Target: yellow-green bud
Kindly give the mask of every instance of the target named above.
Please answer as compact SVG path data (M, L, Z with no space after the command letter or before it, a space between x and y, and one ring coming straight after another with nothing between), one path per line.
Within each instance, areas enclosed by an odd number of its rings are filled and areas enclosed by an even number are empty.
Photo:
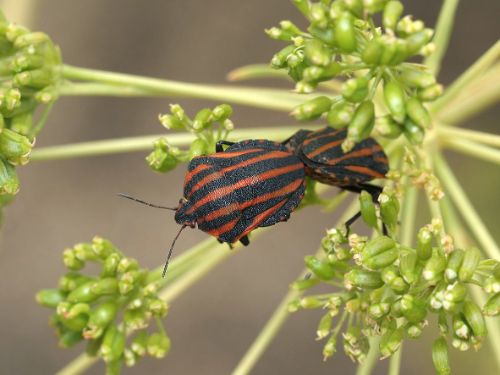
M373 228L377 227L377 220L375 204L373 203L372 196L366 191L364 190L360 193L359 197L360 209L362 217L366 224Z
M438 375L448 375L451 373L451 369L449 365L448 354L448 349L446 339L443 337L438 338L433 344L432 349L432 357L435 369Z
M397 24L402 13L404 9L403 4L399 1L388 1L385 5L382 18L382 23L386 29L395 30Z
M384 84L384 96L385 102L388 108L392 115L393 119L402 124L406 116L405 96L404 91L400 84L394 80L390 80Z
M479 264L481 257L479 250L475 247L471 247L465 251L462 263L459 270L458 274L459 280L463 282L467 282L471 280L474 273L476 269Z
M353 52L357 48L356 32L354 24L354 19L352 15L347 12L343 12L340 16L336 21L335 28L335 41L340 50L345 53Z
M17 133L9 129L4 129L0 134L0 153L11 163L16 165L21 163L21 165L25 164L29 161L29 157L33 144L26 136Z
M332 105L327 115L327 121L333 128L338 129L344 128L346 126L350 123L354 112L353 106L349 103L345 101L342 101Z

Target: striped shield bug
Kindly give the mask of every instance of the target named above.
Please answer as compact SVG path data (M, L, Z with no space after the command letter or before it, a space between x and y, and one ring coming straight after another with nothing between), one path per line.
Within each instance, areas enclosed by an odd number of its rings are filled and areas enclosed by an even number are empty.
M377 178L384 178L389 169L388 159L380 145L372 138L368 138L356 144L354 148L345 154L340 146L347 136L347 129L336 130L331 127L327 127L316 131L300 130L283 143L287 148L301 159L305 166L306 175L320 182L338 187L342 189L358 193L365 190L372 195L373 201L377 201L382 189L378 186L366 183ZM361 215L358 213L345 223L347 228Z
M172 208L154 205L121 193L122 196L153 207L175 210L175 221L182 226L171 245L164 270L165 274L174 244L183 229L187 227L197 228L217 238L219 242L231 244L240 241L244 246L249 244L248 234L256 228L269 226L288 219L292 211L298 206L304 195L305 189L305 176L304 165L297 155L291 152L282 144L266 140L248 140L235 143L224 141L217 142L215 154L198 156L190 160L184 182L184 193L177 208ZM223 145L229 146L225 151Z

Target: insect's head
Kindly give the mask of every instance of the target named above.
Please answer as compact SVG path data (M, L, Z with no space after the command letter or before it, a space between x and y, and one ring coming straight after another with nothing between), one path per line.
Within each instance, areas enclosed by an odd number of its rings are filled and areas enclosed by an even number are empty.
M190 201L185 198L180 198L179 205L176 211L175 216L175 220L178 224L191 227L191 228L195 228L196 224L196 217L195 213L191 212L192 205Z

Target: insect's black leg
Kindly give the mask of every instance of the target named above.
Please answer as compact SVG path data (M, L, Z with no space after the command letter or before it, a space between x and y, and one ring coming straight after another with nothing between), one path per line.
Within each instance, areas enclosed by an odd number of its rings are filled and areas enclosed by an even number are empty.
M361 212L358 212L349 219L345 222L346 234L348 237L350 230L350 226L361 216Z
M378 205L378 198L382 192L382 187L374 185L368 184L361 184L355 185L342 187L342 189L354 192L359 194L364 190L368 192L371 196L374 203ZM352 224L361 216L361 212L359 212L348 220L345 224L347 230L347 234L349 233L349 229ZM382 231L384 235L387 235L388 233L387 229L384 223L382 223Z
M235 144L235 142L233 142L222 140L218 140L216 144L216 152L224 152L223 145L231 146Z
M239 241L245 246L248 246L250 242L248 236L246 235L242 237L241 237Z

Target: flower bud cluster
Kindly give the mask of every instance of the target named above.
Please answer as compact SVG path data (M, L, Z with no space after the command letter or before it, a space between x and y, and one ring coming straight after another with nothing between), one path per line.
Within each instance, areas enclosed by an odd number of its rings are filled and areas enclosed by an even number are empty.
M324 115L331 126L338 129L348 126L348 136L343 145L344 151L348 151L358 142L368 137L374 129L382 136L393 139L403 134L414 145L422 142L425 130L431 126L431 119L423 102L434 100L441 95L443 88L423 66L405 62L417 55L425 56L433 51L433 30L425 27L424 23L409 16L402 17L404 8L400 1L388 0L367 1L359 0L335 0L325 1L293 0L296 6L310 22L307 31L302 31L290 21L282 21L279 26L267 30L269 37L291 43L272 57L271 66L277 69L285 69L296 84L296 91L310 94L320 83L336 78L346 78L338 96L319 96L298 106L292 113L297 120L309 120L318 118ZM385 113L375 113L373 98L380 83L383 87ZM376 13L381 13L382 27L375 27Z
M0 74L1 78L0 91L0 207L9 202L19 190L19 182L15 166L27 164L34 142L37 126L33 118L36 108L41 104L49 104L57 99L57 85L61 79L61 59L59 51L46 34L39 32L33 32L22 26L8 22L0 11Z
M58 288L41 290L36 297L38 304L55 310L49 321L58 334L60 347L68 348L82 341L87 341L87 354L100 357L106 362L108 374L118 374L122 365L132 366L146 354L158 358L164 357L169 352L170 340L166 334L160 319L167 315L168 305L157 296L158 285L150 280L148 270L141 268L136 260L125 256L110 241L96 236L91 243L81 243L63 251L63 263L69 271L60 279ZM100 267L100 274L94 275L82 272L85 266L95 264ZM153 334L148 333L149 322L155 317L159 330Z
M170 114L160 114L159 119L160 123L166 128L170 130L182 130L187 131L195 135L196 139L192 142L188 150L182 150L176 147L170 145L165 137L160 138L154 142L154 149L146 158L147 163L154 171L161 172L166 172L172 170L180 163L190 160L194 157L214 152L217 141L226 139L229 134L234 128L234 124L229 118L232 113L232 107L227 104L221 104L212 109L208 108L204 108L197 113L193 119L187 116L183 108L177 104L170 105Z
M301 290L306 290L318 284L325 284L341 290L317 295L309 295L292 301L289 306L290 312L302 309L324 309L325 314L320 321L317 332L317 339L327 339L323 352L325 359L333 355L338 334L343 331L343 347L347 355L355 361L363 361L369 350L369 337L381 336L380 347L381 358L389 357L397 351L403 340L419 338L431 314L436 315L441 336L433 348L433 359L439 374L448 366L447 353L447 342L459 350L478 349L488 333L484 317L500 315L500 263L492 259L482 259L479 250L474 247L463 249L445 249L441 242L442 229L439 223L435 222L420 229L416 236L416 241L411 247L400 244L393 236L379 234L370 239L356 234L347 235L344 229L330 229L322 240L323 256L305 256L305 264L312 274L310 278L296 281L291 287ZM385 191L378 207L374 205L369 194L361 193L360 206L363 220L378 231L379 222L384 223L391 234L397 224L399 204L392 193ZM489 298L483 306L479 306L472 300L469 290L470 286L482 288ZM344 328L345 315L350 316L348 326ZM336 315L342 316L333 324Z

